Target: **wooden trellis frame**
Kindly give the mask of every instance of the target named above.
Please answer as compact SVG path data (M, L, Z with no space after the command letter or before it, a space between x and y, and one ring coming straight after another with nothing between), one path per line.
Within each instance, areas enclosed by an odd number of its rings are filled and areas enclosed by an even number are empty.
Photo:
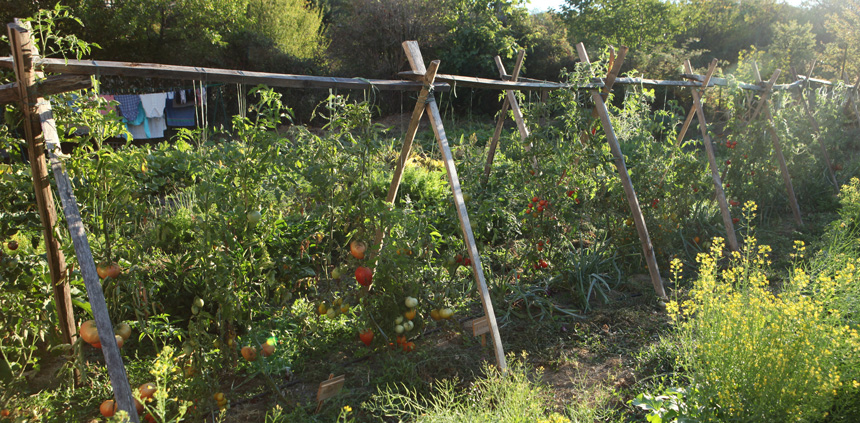
M416 107L409 128L417 127L422 113L421 109L427 109L432 128L443 160L454 199L455 206L469 257L472 264L473 274L478 287L485 315L488 321L497 366L501 369L507 369L506 360L492 303L483 270L480 256L471 226L452 153L447 140L438 106L432 93L430 84L436 77L439 64L438 60L431 63L429 70L425 68L424 61L417 41L405 41L403 47L412 70L417 75L422 75L425 81L427 93L422 106L420 99ZM389 192L396 193L397 189L394 182ZM405 166L405 160L400 159L397 167ZM412 144L408 138L404 141L404 146Z
M431 124L444 159L461 226L480 291L498 365L505 369L505 359L495 318L452 156L432 91L449 90L451 83L466 87L506 90L506 100L502 107L512 107L522 140L529 136L514 94L515 89L540 91L542 99L550 90L575 88L568 84L519 77L523 57L521 51L514 73L509 76L498 58L499 80L436 73L438 61L425 68L417 43L405 41L404 45L412 70L400 75L420 82L325 77L142 63L85 60L38 59L41 71L60 74L45 78L33 67L38 55L29 31L17 22L8 25L13 56L0 59L0 67L15 69L17 82L0 86L0 104L15 101L22 102L26 122L24 126L30 154L34 187L45 236L48 259L63 338L71 343L75 336L64 258L52 233L57 222L47 176L45 143L75 249L100 334L111 334L112 330L92 257L72 189L58 154L59 142L47 95L89 88L91 75L112 75L132 77L205 80L216 82L247 84L264 84L275 87L365 89L420 91L418 103L413 114L387 200L393 203L421 116L428 108ZM695 101L679 138L680 143L694 113L698 114L707 150L712 150L697 89L717 85L726 86L727 80L712 77L713 66L705 77L694 75L688 61L685 77L692 81L669 81L617 77L623 58L624 49L612 65L610 73L605 80L594 78L591 83L576 88L590 90L618 167L640 236L655 289L660 297L665 297L649 236L603 100L614 84L691 87ZM118 349L112 339L101 342L119 407L127 410L135 423L137 419ZM792 84L774 85L771 80L766 85L739 84L741 89L766 92L793 89L809 83L831 84L825 81L798 74ZM709 158L730 244L737 249L733 228L712 151ZM833 181L838 185L829 157L819 136L819 141ZM768 106L763 98L752 117L763 111L772 120ZM781 167L791 197L793 192L783 158ZM817 134L819 128L804 99L803 104ZM580 56L587 62L586 50L579 44ZM779 144L770 124L776 151ZM799 209L793 209L799 222ZM854 114L860 115L853 101ZM484 174L489 171L490 157Z
M752 119L756 118L759 112L763 110L766 121L766 128L771 137L773 150L778 162L788 197L791 210L798 227L803 225L802 217L786 162L782 150L781 145L770 108L768 100L774 84L782 71L778 68L767 83L763 83L757 63L754 63L754 69L757 82L762 85L765 90L761 96L759 105Z
M514 92L513 90L506 90L505 100L503 101L502 108L499 114L493 136L489 145L487 157L484 172L484 182L488 181L497 147L504 125L508 109L511 109L522 141L524 141L529 137L529 132L526 126ZM496 55L494 59L500 74L502 80L509 76L512 82L516 82L521 71L525 54L525 50L519 50L515 65L513 74L509 75L506 72L500 57Z
M832 162L826 147L821 137L820 127L817 120L811 110L803 92L803 85L798 85L798 98L803 108L805 113L813 128L813 132L821 150L822 156L832 183L835 187L837 192L839 191L839 183L836 177ZM793 67L792 71L796 84L804 81L808 84L811 78L807 77L802 79ZM813 60L808 73L811 75L816 63Z
M34 68L34 62L38 60L38 51L31 33L24 25L17 21L7 25L14 59L18 99L21 103L25 121L25 137L27 141L37 200L44 229L47 254L50 267L61 327L65 336L70 330L73 337L75 330L64 257L53 234L54 227L57 223L45 159L46 145L61 202L87 292L118 409L127 411L132 422L139 422L132 393L111 323L100 281L88 242L70 181L63 165L57 154L61 154L60 143L52 113L50 102L35 93L36 80L44 76Z
M668 298L665 292L656 259L653 247L636 193L629 175L623 155L611 121L609 113L604 101L603 94L608 94L608 90L602 94L596 87L590 90L595 109L600 119L624 190L638 234L653 286L657 295L662 299ZM576 47L580 60L584 63L591 64L583 43L578 43ZM610 76L607 80L613 79L612 74L616 75L621 66L623 56L616 59L610 71ZM611 83L607 81L605 87L611 87Z
M701 97L703 93L693 87L692 92L694 102L692 108L695 109L699 122L700 131L702 135L714 185L718 204L720 208L723 221L725 227L727 240L729 248L734 251L738 251L739 248L728 202L725 195L718 165L716 159L713 144L707 126L707 121L704 115ZM715 58L710 64L707 72L701 85L701 91L708 87L713 74L716 68L717 62ZM686 60L684 65L687 73L692 75L693 69L689 60Z

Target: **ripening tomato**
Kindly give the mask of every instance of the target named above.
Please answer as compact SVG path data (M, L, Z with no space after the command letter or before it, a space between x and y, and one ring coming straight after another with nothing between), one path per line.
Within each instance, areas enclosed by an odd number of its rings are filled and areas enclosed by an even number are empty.
M117 409L117 405L113 399L110 399L105 401L100 405L99 410L101 414L105 417L112 417L115 413Z
M369 287L372 282L372 277L373 273L371 269L363 266L361 266L356 269L355 273L355 277L357 281L361 286L365 287Z
M87 343L91 344L99 342L98 331L94 320L89 320L82 323L79 332L82 339Z
M415 318L416 314L416 310L414 309L409 309L408 311L404 313L404 317L408 320L412 320Z
M261 350L261 354L265 357L267 357L273 354L275 349L275 346L271 344L268 341L262 345Z
M126 323L123 322L116 326L115 331L115 333L123 338L123 340L128 340L131 334L131 330L130 326Z
M108 277L115 278L119 276L121 272L119 266L115 263L100 263L97 267L97 273L102 280Z
M139 386L139 392L141 399L152 398L154 394L157 389L156 385L153 383L145 383Z
M366 346L370 346L374 337L374 333L373 333L372 329L369 328L359 334L360 339Z
M364 259L367 247L366 243L359 241L355 240L350 243L350 252L353 257L360 260Z
M241 354L246 360L251 362L256 361L257 357L257 353L256 349L250 346L246 346L241 348Z

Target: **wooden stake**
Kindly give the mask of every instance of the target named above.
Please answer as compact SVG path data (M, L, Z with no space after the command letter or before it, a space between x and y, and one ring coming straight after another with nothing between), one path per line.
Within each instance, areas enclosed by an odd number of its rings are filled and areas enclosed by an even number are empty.
M595 89L591 91L592 99L602 123L610 149L614 157L615 162L636 227L653 285L657 296L664 300L668 299L663 286L653 247L635 191L627 169L623 154L613 128L607 108L600 92ZM581 61L585 63L590 63L583 43L579 43L576 47ZM620 68L620 60L616 60L616 65Z
M45 232L52 236L56 219L45 162L45 146L47 145L53 171L64 212L90 302L118 409L126 410L134 423L139 422L127 377L109 316L100 282L70 181L57 155L60 151L60 142L49 101L39 97L33 97L30 92L34 80L43 75L33 69L34 58L39 56L29 30L17 22L8 25L16 60L16 72L21 93L20 97L25 103L25 129L31 149L30 162L41 165L39 183L48 192L46 197L37 188L37 201L41 195L40 207L50 202L50 225L45 224ZM60 272L61 282L54 284L56 298L58 289L65 287L68 304L64 310L69 313L67 324L74 324L71 315L71 301L68 295L68 282ZM61 270L65 271L64 257L59 250L53 260L51 248L47 247L49 252L48 256L54 280L54 264L59 261ZM58 248L59 244L56 239L50 238L48 245ZM74 325L70 329L74 334ZM32 154L35 149L39 154Z
M696 106L694 103L691 107L689 112L683 124L680 132L679 132L677 140L675 146L679 148L691 124L692 120L696 113Z
M429 69L425 69L424 86L420 92L408 127L404 136L404 140L399 158L397 162L391 184L385 201L393 205L402 180L402 175L406 164L411 154L412 147L421 119L424 113L427 100L433 86L439 62L437 61L431 63ZM384 235L381 229L376 232L374 245L381 252L384 240ZM367 288L368 291L373 287L371 286Z
M497 124L488 149L488 153L484 171L484 184L488 180L498 143L504 124L508 108L511 107L511 98L506 94L505 100L502 105L502 109L497 120ZM522 67L525 51L520 49L515 65L514 71L512 75L511 81L516 82ZM522 116L514 95L512 104L516 105L515 116L519 113L518 128L520 131L521 139L525 140L528 135L528 131L524 123L520 127L520 121L522 121ZM494 59L500 74L500 78L503 79L508 76L499 56L495 56ZM507 93L514 93L508 89Z
M19 98L24 119L24 129L37 205L42 226L47 259L51 276L51 285L63 343L73 344L76 338L76 332L69 283L66 277L66 265L64 255L54 233L54 227L58 224L54 200L49 181L45 153L45 146L36 105L44 99L35 96L32 88L36 85L37 75L34 69L34 63L38 58L37 46L31 37L30 31L17 21L7 25L14 62L14 67Z
M801 214L785 159L781 147L779 138L775 128L774 122L767 99L774 83L782 71L778 68L772 77L765 85L766 90L762 96L762 100L764 115L767 120L767 129L771 137L773 149L780 167L781 173L789 200L790 207L798 227L803 225ZM758 83L762 81L757 64L753 63Z
M708 158L716 193L716 198L720 208L726 232L729 248L734 251L738 251L739 248L730 211L723 187L711 139L708 132L707 123L704 114L702 105L700 92L694 87L692 90L693 99L699 122L700 129ZM702 84L702 89L708 86L710 79L716 68L717 61L715 58L710 65L705 80ZM689 60L685 60L685 66L687 73L692 73L693 71Z
M472 231L468 214L463 197L454 159L448 143L437 104L431 92L428 98L427 107L429 111L429 116L446 169L456 208L468 253L471 260L474 275L480 294L485 314L489 321L497 366L504 371L507 367L504 352L488 287L483 273L481 260ZM423 66L423 59L416 41L405 41L403 46L413 71L419 71Z

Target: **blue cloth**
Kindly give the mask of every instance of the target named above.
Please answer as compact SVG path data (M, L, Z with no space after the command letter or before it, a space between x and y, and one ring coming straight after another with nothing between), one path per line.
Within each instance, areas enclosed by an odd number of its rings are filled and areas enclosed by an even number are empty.
M191 127L196 126L196 115L194 107L174 107L173 100L167 99L165 103L165 108L164 115L166 119L166 123L168 126L179 127Z
M136 121L138 118L138 113L144 110L140 107L141 103L140 97L137 95L117 95L113 98L119 102L119 109L123 117L129 121Z
M132 120L123 117L123 121L126 125L127 130L131 133L133 138L140 139L147 139L152 138L150 132L149 123L145 113L143 104L140 102L138 96L137 110L136 108L135 114L136 118ZM140 128L142 126L143 131L141 134Z

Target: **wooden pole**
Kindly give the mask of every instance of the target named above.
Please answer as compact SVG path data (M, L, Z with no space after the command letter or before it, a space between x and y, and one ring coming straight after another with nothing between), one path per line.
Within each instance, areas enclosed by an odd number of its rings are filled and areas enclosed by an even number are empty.
M603 98L598 90L594 89L590 92L604 129L610 149L614 157L615 162L636 227L653 285L657 296L664 300L668 299L663 286L653 247L635 190L629 176L623 154L616 136ZM579 43L576 47L581 61L585 63L590 63L583 43Z
M57 221L55 205L48 176L45 154L45 146L36 106L42 99L34 95L33 89L37 79L33 66L38 57L37 47L31 36L30 31L17 21L7 25L11 47L14 59L14 68L24 121L23 125L28 151L34 189L40 218L42 223L46 254L51 276L51 285L62 339L64 343L73 344L76 338L76 332L69 284L66 273L66 265L64 256L54 232Z
M430 64L430 68L425 70L424 86L420 92L408 127L404 137L404 140L399 158L397 162L391 184L386 197L386 202L393 205L400 185L402 180L402 175L411 152L413 143L422 117L424 113L427 100L433 86L439 62L435 61ZM382 229L376 231L374 244L381 251L384 236Z
M789 204L798 227L803 225L802 218L791 179L782 150L778 134L776 131L773 118L769 107L768 98L772 87L782 70L777 69L769 81L764 86L765 90L762 96L763 111L764 115L767 120L767 129L770 135L775 156L776 156L789 200ZM758 67L754 62L754 68L757 82L762 83L762 81Z
M118 408L127 411L134 422L139 421L123 360L114 336L114 332L94 260L88 241L72 186L65 169L58 156L61 150L50 103L46 100L41 100L38 106L42 132L49 147L48 152L59 195L76 255L98 331L102 351Z
M734 226L721 179L712 141L708 133L707 122L705 118L702 105L700 92L694 87L692 90L693 99L699 122L700 129L708 158L716 193L716 198L720 208L726 232L729 248L734 251L738 251L739 247L735 233ZM707 87L708 83L716 68L717 61L715 58L710 65L704 82L701 88ZM688 73L692 73L693 71L689 60L685 60L685 67Z
M499 115L492 139L488 149L488 153L484 171L484 183L488 180L498 143L504 124L508 108L511 107L511 98L507 94L514 91L508 90ZM518 54L511 80L511 81L516 82L522 67L525 53L525 50L520 50ZM515 96L513 101L517 106L515 117L517 112L519 113L519 120L517 122L521 137L524 141L528 135L528 131L524 124L520 127L520 121L522 120L522 116L515 98ZM505 79L507 74L499 56L495 56L494 59L500 74L500 78ZM525 130L525 136L523 136L523 130Z
M37 81L34 87L35 91L35 97L44 97L65 92L92 88L91 78L89 76L75 75L52 75L43 80ZM18 83L11 83L9 84L0 85L0 105L20 101Z
M34 150L31 146L31 164L36 163L40 164L40 186L47 190L47 198L37 188L37 202L41 195L40 208L50 201L51 220L50 229L46 225L46 232L53 234L53 230L56 220L45 161L46 145L49 147L48 151L59 194L86 288L95 320L118 408L128 412L133 422L139 422L127 377L109 316L96 267L86 236L78 208L69 179L56 153L60 151L60 142L49 101L40 97L32 97L28 90L37 77L43 76L33 69L34 60L38 55L35 45L28 30L17 22L8 25L16 60L16 71L22 99L28 107L24 107L26 120L25 130L30 146L38 145L38 155L32 155ZM55 290L64 286L68 291L68 282L64 278L61 283L55 283ZM70 296L68 302L69 323L73 324ZM53 258L54 263L59 259L64 269L64 258L61 251L58 258ZM49 250L49 263L53 253ZM57 248L60 244L52 238ZM54 267L52 263L52 278L54 275ZM70 329L74 333L74 326Z
M502 370L507 369L506 360L492 303L482 268L481 260L472 231L468 214L462 193L454 159L448 143L437 104L431 92L428 97L427 104L429 116L446 169L456 208L468 253L471 260L474 275L481 297L483 308L489 323L497 366ZM405 41L403 46L412 69L418 72L423 66L423 59L416 41Z
M683 124L680 132L679 132L677 140L675 145L678 147L680 146L691 124L692 120L696 113L696 108L695 103L691 108Z

